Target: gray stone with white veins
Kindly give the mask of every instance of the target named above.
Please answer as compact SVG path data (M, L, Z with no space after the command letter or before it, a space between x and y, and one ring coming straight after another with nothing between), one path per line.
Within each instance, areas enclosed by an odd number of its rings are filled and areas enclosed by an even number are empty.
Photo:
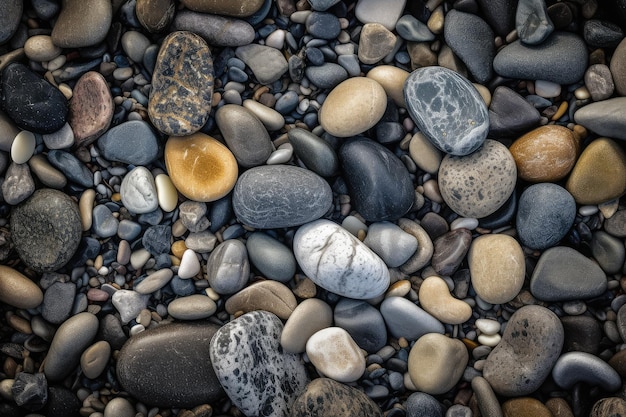
M309 380L304 366L298 354L288 354L283 352L280 342L283 325L278 317L266 311L253 311L239 317L220 328L213 337L210 343L210 357L217 377L231 401L247 416L283 417L289 415L289 408L293 402L304 390Z
M409 114L418 127L437 148L451 155L460 156L468 155L478 149L486 139L489 129L489 117L486 105L479 93L466 78L447 68L432 66L417 69L410 74L404 85L404 95Z
M120 189L121 200L128 210L137 214L150 213L158 208L158 201L155 181L150 171L146 168L141 166L135 168L127 174L122 181Z

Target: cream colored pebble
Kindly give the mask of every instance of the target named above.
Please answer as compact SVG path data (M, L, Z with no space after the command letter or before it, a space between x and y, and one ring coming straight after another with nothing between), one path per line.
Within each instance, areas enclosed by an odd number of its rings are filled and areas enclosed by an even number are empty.
M164 174L160 174L156 176L155 181L157 193L158 202L161 209L166 212L171 212L176 208L178 201L178 194L177 190L168 175Z
M468 320L472 315L472 308L465 302L455 298L451 295L447 283L442 279L436 276L432 276L425 279L420 287L419 294L419 301L423 309L444 323L453 324L460 324Z
M90 188L84 191L80 198L79 203L79 211L81 219L82 226L82 230L87 231L91 228L92 224L93 216L92 218L93 205L95 201L96 194L95 190Z

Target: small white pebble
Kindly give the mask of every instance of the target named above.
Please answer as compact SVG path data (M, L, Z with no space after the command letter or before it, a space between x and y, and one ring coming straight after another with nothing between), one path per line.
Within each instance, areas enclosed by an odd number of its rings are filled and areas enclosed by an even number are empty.
M11 148L11 159L17 164L22 164L27 162L33 154L36 146L36 142L35 135L31 132L24 130L17 134L13 141Z
M481 331L482 334L489 335L493 335L497 334L500 330L501 326L499 322L494 320L488 319L477 319L475 323L477 329Z
M486 346L495 347L500 342L501 338L502 337L498 334L492 335L480 334L482 335L479 335L477 341L481 344Z

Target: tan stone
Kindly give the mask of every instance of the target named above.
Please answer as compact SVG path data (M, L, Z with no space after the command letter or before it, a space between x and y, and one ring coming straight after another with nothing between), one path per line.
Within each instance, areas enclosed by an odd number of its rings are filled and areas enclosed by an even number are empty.
M589 144L579 157L566 183L566 188L572 195L578 204L596 205L617 198L626 192L626 154L622 147L613 140L606 138L599 138Z
M43 294L40 288L30 279L14 269L0 264L0 301L14 307L26 309L35 308L39 306L43 300Z
M61 55L62 49L53 44L51 36L45 35L36 35L29 38L24 45L24 51L27 57L31 60L40 62L49 61Z
M430 142L422 132L418 132L413 135L409 144L409 153L412 159L420 168L429 173L435 175L438 171L442 161L444 154Z
M424 280L419 289L419 301L422 308L436 318L444 323L451 324L460 324L466 322L472 315L472 309L469 304L452 296L447 284L443 279L436 276L430 276Z
M370 78L378 82L383 88L387 94L398 106L406 108L406 104L403 93L404 84L409 74L409 72L397 67L389 65L379 65L370 70L367 74L367 78Z
M189 136L181 137L169 137L166 144L164 153L166 166L171 181L181 194L190 199L202 202L214 201L224 196L230 192L236 183L238 172L237 163L234 156L227 147L212 137L202 133L196 133Z
M333 315L331 307L322 300L315 298L303 300L295 309L286 323L281 334L281 344L285 352L292 353L300 353L305 351L307 341L312 335L318 331L331 326L333 321Z
M407 51L410 57L411 61L411 66L412 70L424 67L430 66L434 66L438 64L438 59L437 54L430 49L430 44L426 42L407 42Z
M374 64L380 61L393 50L396 43L396 37L392 32L387 29L380 23L366 23L361 30L359 47L358 52L358 57L361 62L369 65Z
M182 5L183 4L189 9L199 12L238 17L246 17L251 15L260 9L264 2L264 0L181 0Z
M348 137L356 135L370 129L382 118L386 108L387 96L382 86L371 78L361 77L354 77L342 82L330 92L319 112L320 123L325 130L332 135L339 137Z
M554 397L556 398L551 398L547 400L545 404L547 408L551 411L553 417L574 417L573 411L565 399L558 397Z
M579 144L573 132L565 127L556 125L547 125L535 129L518 138L509 149L515 160L520 178L530 182L555 182L565 177L574 166L578 153Z
M271 312L280 318L285 320L289 318L297 305L295 297L289 288L283 284L276 281L267 280L255 283L243 289L228 299L225 304L226 311L230 314L241 312L245 313L257 310L263 310Z
M502 409L504 417L552 417L552 414L548 408L542 403L534 398L526 397L516 398L505 401L502 406Z
M599 400L595 403L588 417L595 417L622 416L626 415L626 401L619 397L607 397Z

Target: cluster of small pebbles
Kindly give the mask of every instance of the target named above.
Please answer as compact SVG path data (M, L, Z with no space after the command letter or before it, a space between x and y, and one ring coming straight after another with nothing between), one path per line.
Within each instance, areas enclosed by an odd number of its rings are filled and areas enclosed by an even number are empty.
M0 0L0 415L4 417L355 417L626 417L626 55L626 0Z

